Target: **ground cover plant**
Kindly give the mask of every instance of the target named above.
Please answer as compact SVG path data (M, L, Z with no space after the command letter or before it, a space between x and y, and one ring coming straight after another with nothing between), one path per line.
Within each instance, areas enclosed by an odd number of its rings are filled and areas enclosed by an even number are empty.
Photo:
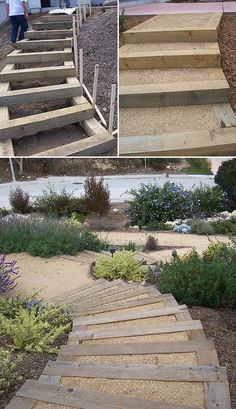
M14 384L21 379L20 375L16 372L17 365L18 365L20 361L20 356L19 358L14 360L11 356L11 352L3 348L0 348L0 363L1 361L0 370L0 398L10 387L10 386Z
M7 221L0 220L0 252L5 254L21 252L27 252L33 256L50 257L61 254L75 255L78 251L89 250L96 251L98 252L107 248L107 243L88 231L82 230L73 224L68 222L49 219L40 220L36 218L21 220L12 218L14 219Z
M94 268L94 273L97 278L104 278L109 281L119 279L136 281L140 281L144 280L148 278L148 266L140 261L135 259L136 253L132 251L128 251L122 250L122 251L115 253L113 257L107 256L100 257L96 264Z
M212 221L194 220L188 222L191 227L191 232L195 234L202 235L210 235L219 234L236 236L236 219L232 218L233 219L221 220Z
M130 192L133 197L129 202L128 216L132 225L138 225L140 229L144 226L150 226L150 223L173 221L177 219L196 218L209 217L227 209L227 200L221 188L217 186L211 187L201 185L193 190L184 189L182 185L176 185L173 183L168 182L162 187L155 185L141 185L141 187L137 189L132 189Z
M176 256L169 262L162 265L162 272L158 281L158 287L162 293L167 292L171 292L176 298L178 302L185 303L189 305L196 305L214 308L218 308L226 305L232 307L236 307L236 241L229 242L231 243L212 242L206 251L201 255L194 249L182 257Z

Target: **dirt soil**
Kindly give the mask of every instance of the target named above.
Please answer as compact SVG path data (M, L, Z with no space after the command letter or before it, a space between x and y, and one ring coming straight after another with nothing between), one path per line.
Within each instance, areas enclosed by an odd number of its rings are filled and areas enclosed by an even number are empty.
M126 16L125 19L124 23L123 30L122 32L126 31L139 24L149 19L154 16ZM124 39L122 33L120 33L120 37L119 46L122 47L120 46L124 45Z
M226 366L228 374L231 398L231 408L236 409L236 315L235 310L226 309L214 310L209 308L199 307L191 307L190 312L193 319L200 319L202 323L205 333L208 339L213 339L221 366Z
M94 72L94 66L97 62L100 67L98 85L97 104L108 124L109 121L110 97L111 85L117 82L117 24L116 11L98 12L96 11L92 16L88 17L80 32L79 43L79 48L84 48L84 81L92 95ZM34 154L82 139L86 136L85 131L77 124L63 127L58 130L52 130L41 132L33 136L22 138L13 142L15 154L17 156L28 156ZM58 100L34 104L9 107L10 118L13 119L25 116L58 109L70 106L70 100ZM0 30L0 36L2 40L0 46L0 70L5 66L5 57L13 50L9 43L10 29L10 24L6 23ZM25 88L43 86L64 83L62 79L47 81L35 81L25 82L23 86ZM29 18L29 26L41 16L39 14ZM13 84L13 89L20 89L22 86L22 82ZM115 156L117 152L115 147L111 152L107 152L107 156ZM117 127L117 105L115 111L114 131ZM47 64L48 66L61 64ZM27 67L36 66L27 64Z

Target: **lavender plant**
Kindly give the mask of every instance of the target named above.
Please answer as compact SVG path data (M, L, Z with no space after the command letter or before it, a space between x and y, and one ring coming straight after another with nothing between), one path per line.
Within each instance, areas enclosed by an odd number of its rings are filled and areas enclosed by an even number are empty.
M9 293L11 291L16 288L17 284L17 280L19 277L19 269L16 265L17 261L15 260L11 262L7 261L5 255L1 254L3 255L0 255L0 295Z

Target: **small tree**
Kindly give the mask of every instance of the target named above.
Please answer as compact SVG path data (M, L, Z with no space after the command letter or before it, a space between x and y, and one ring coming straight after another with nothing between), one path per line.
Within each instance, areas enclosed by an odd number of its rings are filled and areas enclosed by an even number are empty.
M222 189L227 195L229 199L231 207L235 209L236 209L236 158L234 158L234 159L223 162L219 168L215 177L215 183L219 184Z
M30 201L30 197L28 193L23 191L20 187L18 187L14 190L11 190L9 194L9 200L13 211L17 213L24 214L29 213L31 210Z
M104 178L101 178L97 181L95 177L91 177L86 179L84 187L85 195L85 206L87 211L89 212L93 212L99 214L100 217L108 212L110 208L110 194L109 190L108 185L104 185Z

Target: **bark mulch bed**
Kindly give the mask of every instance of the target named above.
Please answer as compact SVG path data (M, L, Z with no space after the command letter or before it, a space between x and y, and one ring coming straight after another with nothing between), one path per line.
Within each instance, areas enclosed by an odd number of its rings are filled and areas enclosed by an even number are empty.
M232 409L236 409L236 311L229 309L222 309L216 310L203 307L193 307L189 308L192 319L201 319L205 334L208 339L213 339L218 356L220 365L225 366L227 369L230 388L231 400L231 405Z

